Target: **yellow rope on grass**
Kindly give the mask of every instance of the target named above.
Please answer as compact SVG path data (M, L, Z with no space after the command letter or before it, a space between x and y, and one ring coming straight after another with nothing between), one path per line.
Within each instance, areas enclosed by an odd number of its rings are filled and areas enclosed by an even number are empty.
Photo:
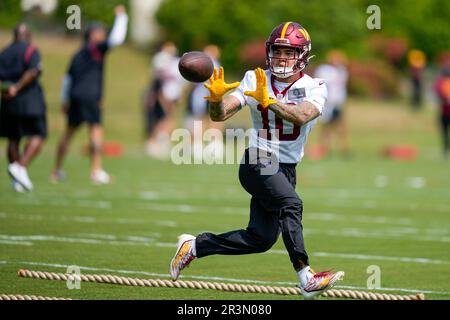
M259 293L285 295L301 295L300 289L295 287L279 287L226 283L195 281L176 281L157 279L142 279L110 275L88 274L76 275L50 272L34 271L22 269L18 271L19 277L40 279L51 280L72 281L76 280L84 282L92 282L132 286L151 287L182 288L195 289L211 289L232 292ZM425 300L424 294L408 295L398 295L349 290L342 290L330 289L322 294L322 296L333 298L342 298L372 300Z

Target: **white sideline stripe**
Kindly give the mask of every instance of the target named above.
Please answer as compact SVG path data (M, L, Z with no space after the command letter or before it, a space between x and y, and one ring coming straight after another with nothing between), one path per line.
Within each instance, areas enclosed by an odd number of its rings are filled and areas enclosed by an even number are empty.
M334 257L347 259L366 260L376 260L391 261L411 263L411 262L415 263L430 264L442 264L446 265L450 264L450 261L442 260L436 260L425 258L402 257L390 256L368 255L359 254L341 253L316 252L315 252L309 255L320 257ZM287 255L287 251L274 249L267 252L269 253L280 254Z
M176 213L185 213L208 212L237 215L249 215L249 208L235 207L226 207L222 206L218 207L210 206L196 206L188 204L172 204L150 203L142 203L137 205L140 209L148 209L160 211L168 211Z
M446 243L450 242L450 237L446 236L434 236L430 235L424 236L413 236L418 234L422 234L431 230L421 232L417 229L411 228L404 228L394 229L394 228L378 231L364 231L360 229L354 228L347 228L339 230L326 230L309 228L303 232L306 235L325 235L339 237L364 238L374 238L385 239L387 238L399 240L440 242Z
M47 205L59 207L73 207L75 206L83 208L108 209L112 209L112 205L110 201L104 201L82 200L76 200L56 199L52 199L45 201L38 199L34 199L30 200L23 200L19 201L20 204L36 206L44 204Z
M176 221L168 220L159 220L154 223L158 226L166 227L170 227L172 228L177 226L177 222Z
M384 204L379 201L378 202L370 201L364 201L361 205L368 209L388 209L393 210L391 209L402 210L414 210L418 209L420 205L416 203L395 203ZM326 201L321 204L332 207L349 208L353 209L361 206L358 204L349 204L347 200L343 201L339 201L337 198L332 200ZM450 206L441 205L441 206L437 205L432 207L420 207L422 211L426 211L431 210L441 212L447 212L450 210Z
M46 219L50 220L55 221L55 219L59 219L64 222L94 223L112 223L129 225L130 224L141 224L145 223L149 224L153 222L156 225L166 227L176 227L177 223L175 221L165 220L160 220L154 221L149 219L125 218L100 218L92 216L66 216L48 217L44 217L38 214L8 214L0 211L0 219L7 219L9 218L14 219L36 221Z
M22 241L6 240L0 239L0 244L17 245L32 246L33 244L32 242Z
M324 231L320 229L309 228L304 231L305 235L319 235L324 234L329 236L342 237L367 238L388 238L404 240L437 242L450 243L450 238L448 235L448 231L444 229L428 229L420 230L415 228L405 227L400 227L377 231L366 231L356 228L347 228L339 230L330 230ZM138 224L147 223L162 226L172 227L176 226L176 222L162 223L141 219L129 219L125 218L109 219L98 218L91 216L62 216L58 217L61 221L72 221L80 223L99 223L101 222L123 224ZM385 223L388 217L376 216L372 217L362 216L354 218L357 220L372 223ZM313 213L313 219L322 220L340 220L335 213ZM23 220L29 220L34 221L43 219L41 215L28 215L19 214L10 216L13 218ZM406 219L397 219L396 224L408 225L410 221ZM179 211L191 212L189 208L179 207ZM7 214L3 213L0 218L6 218ZM232 211L233 208L223 208ZM422 234L418 236L412 236L412 235Z
M409 218L401 218L382 216L373 216L361 215L350 217L340 214L324 212L325 213L317 212L313 212L309 213L305 213L304 216L305 220L345 221L350 221L363 223L376 224L401 225L409 225L413 224L413 220ZM237 215L249 215L249 209L242 207L229 207L197 206L186 204L170 204L148 203L138 205L142 208L163 211L169 211L185 213L208 212Z
M95 244L123 245L127 245L158 246L167 246L163 243L160 245L151 241L151 238L146 239L145 241L141 239L139 240L135 239L125 240L109 240L99 239L85 238L69 237L65 237L42 235L15 236L0 235L0 240L20 242L23 241L29 243L29 241L49 241L69 243ZM170 244L170 246L175 246L175 244Z
M403 218L384 216L361 215L351 216L328 212L311 212L304 215L305 220L334 221L348 221L371 224L401 225L399 226L413 225L414 221L409 218ZM180 204L176 205L170 204L165 204L147 203L145 204L139 204L136 206L146 209L151 209L161 211L165 211L185 213L208 212L235 215L249 215L249 209L241 207L223 207L201 206L196 206L185 204ZM71 221L89 223L94 223L100 220L103 221L121 224L141 224L149 221L144 219L122 218L103 219L103 217L85 216L57 216L61 221ZM36 214L8 214L0 211L0 218L8 218L24 220L41 220L46 218Z
M298 282L288 282L266 281L246 279L226 278L222 277L200 276L188 276L180 275L180 278L206 280L212 280L228 282L250 283L266 285L284 285L297 286ZM138 274L147 276L151 276L169 278L169 274L164 274L142 271L125 270L106 268L101 268L82 266L77 266L82 270L109 272L113 272L123 274ZM72 265L39 262L17 261L18 262L2 260L0 264L22 265L39 266L43 266L57 268L64 268L66 269ZM450 292L415 289L395 288L379 288L372 291L396 291L414 293L425 293L443 295L450 295ZM350 289L369 290L365 287L344 285L346 286L336 285L335 288Z
M95 236L103 238L102 239L98 239L70 237L64 237L41 235L16 236L2 235L0 233L0 240L20 242L23 241L27 243L31 241L49 241L73 243L92 244L126 245L160 247L167 247L174 248L178 244L174 243L156 242L152 238L140 237L134 237L132 236L124 237L129 240L115 240L114 235L102 235L98 234ZM311 256L324 257L336 257L345 259L366 260L375 260L392 261L409 263L438 264L450 265L450 261L444 260L437 260L425 258L403 257L391 256L369 255L345 253L316 252L311 254ZM286 250L271 249L264 254L278 254L287 255ZM96 234L90 234L93 236Z
M450 243L450 236L439 235L443 231L439 229L428 229L421 232L417 228L403 227L399 227L397 228L390 228L378 231L366 231L356 228L347 228L335 230L325 230L309 228L303 232L306 236L313 235L325 235L337 237L364 238L371 239L375 238L380 239L386 239L388 238L398 240L405 240L417 242L417 241ZM432 231L435 235L418 236L417 234L430 234ZM154 220L151 224L155 224ZM0 235L1 240L2 235Z

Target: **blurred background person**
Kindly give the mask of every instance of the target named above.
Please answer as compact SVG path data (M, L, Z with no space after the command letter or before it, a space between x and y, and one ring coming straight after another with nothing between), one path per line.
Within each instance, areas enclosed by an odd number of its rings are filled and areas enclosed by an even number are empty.
M198 160L202 159L203 153L203 134L206 129L216 129L223 132L224 128L223 122L215 122L210 119L208 111L208 101L203 98L209 95L209 91L204 87L204 83L193 83L189 96L185 122L185 127L189 129L193 139L192 150L194 157ZM203 50L203 52L210 56L213 62L215 68L220 69L220 63L219 61L221 52L218 46L212 44L207 46ZM223 154L223 141L214 141L210 142L214 144L212 149L216 157L221 158ZM195 121L200 121L202 125L201 130L199 126L197 125L194 131L194 125Z
M439 100L440 105L439 122L441 130L443 145L443 149L444 157L447 158L450 156L450 141L449 137L450 117L450 52L441 57L441 64L442 68L440 73L435 82L434 87L436 93Z
M128 19L124 6L116 6L115 11L115 21L112 29L108 36L104 26L98 23L91 24L85 32L83 47L74 55L67 73L64 78L61 95L62 109L67 119L67 125L56 151L56 159L54 168L51 175L51 181L56 182L63 180L65 175L62 170L62 164L70 142L74 134L85 121L89 127L89 142L91 162L90 178L92 182L99 184L106 184L110 182L110 175L102 169L101 152L103 136L102 121L102 110L101 101L103 94L103 75L105 54L111 49L122 44L126 38Z
M19 23L13 31L13 42L0 53L0 82L3 82L0 115L0 136L8 138L7 152L8 162L8 172L13 180L13 189L18 192L29 191L33 190L33 184L29 177L27 169L32 161L39 153L47 135L46 112L46 104L42 88L38 79L42 71L40 51L31 43L32 36L29 27L23 23ZM25 136L28 140L24 147L23 154L20 150L20 142Z
M347 87L349 75L347 69L347 58L344 52L337 50L332 50L327 55L327 63L318 66L315 72L315 77L325 79L328 92L328 97L321 119L322 125L319 139L325 148L325 152L330 152L334 143L342 155L346 157L350 157L350 147L348 133L343 111L347 97Z
M146 125L146 132L147 138L145 148L147 155L157 159L164 160L169 157L171 144L170 139L170 134L175 126L175 114L176 106L183 93L185 82L178 70L179 57L177 55L178 49L172 41L166 41L161 47L160 51L155 54L152 60L151 67L152 78L150 87L147 92L144 104Z
M423 91L424 73L426 65L426 57L424 51L413 49L409 51L407 56L409 68L411 85L411 104L414 110L418 110L421 108L423 100Z

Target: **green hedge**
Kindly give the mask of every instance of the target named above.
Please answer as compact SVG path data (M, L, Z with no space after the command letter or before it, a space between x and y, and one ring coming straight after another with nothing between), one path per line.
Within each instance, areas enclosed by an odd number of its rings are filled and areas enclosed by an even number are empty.
M82 24L88 23L94 21L105 23L107 26L111 26L114 20L114 7L120 4L126 5L128 1L113 0L107 1L109 0L83 0L79 1L67 0L59 0L59 4L56 13L56 17L61 21L65 21L69 15L66 12L68 6L73 5L77 5L81 8Z
M20 1L14 0L0 0L0 27L5 28L12 28L19 22L20 22L23 17L22 11L21 10Z
M309 31L312 39L314 53L320 61L328 49L338 47L344 49L351 56L369 60L374 54L367 46L368 38L378 33L388 37L402 37L408 40L410 46L422 49L428 56L433 57L442 50L449 49L448 40L450 36L450 0L391 0L387 1L359 0L336 0L324 1L302 0L278 0L274 1L262 0L164 0L157 13L157 20L164 31L165 37L175 41L182 51L197 50L209 42L220 45L224 52L222 61L229 68L236 70L240 69L239 50L242 44L249 41L266 38L274 26L284 21L297 21ZM381 7L381 31L367 29L366 20L369 16L366 12L367 7L373 3Z
M94 21L104 22L107 26L111 26L114 20L114 7L119 4L127 5L128 1L122 0L96 0L98 1L90 0L83 0L79 1L69 0L58 0L58 6L54 14L55 22L59 25L64 24L69 15L66 12L68 6L73 5L78 5L81 9L81 14L82 24L88 23ZM13 27L25 17L25 14L21 11L20 0L0 0L0 27L9 29Z

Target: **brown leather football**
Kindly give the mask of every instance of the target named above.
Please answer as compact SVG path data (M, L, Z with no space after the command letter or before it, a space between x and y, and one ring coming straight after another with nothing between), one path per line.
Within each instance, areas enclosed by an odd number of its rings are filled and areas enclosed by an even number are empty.
M184 53L180 60L178 65L179 71L183 77L187 80L191 82L203 82L209 79L212 74L214 69L214 65L212 59L206 54L202 52L198 51L193 51L191 52Z

